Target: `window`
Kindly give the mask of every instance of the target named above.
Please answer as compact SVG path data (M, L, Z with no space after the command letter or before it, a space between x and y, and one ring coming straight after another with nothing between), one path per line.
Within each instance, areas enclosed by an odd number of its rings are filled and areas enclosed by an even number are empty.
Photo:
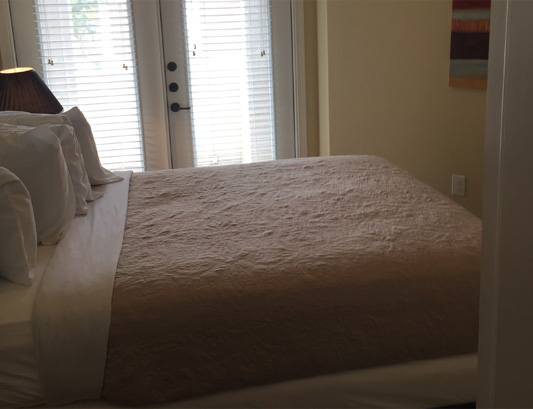
M111 170L130 169L140 171L144 170L142 130L137 82L137 72L130 2L126 0L35 0L35 9L39 32L39 41L45 81L66 110L74 106L78 106L91 124L102 165Z

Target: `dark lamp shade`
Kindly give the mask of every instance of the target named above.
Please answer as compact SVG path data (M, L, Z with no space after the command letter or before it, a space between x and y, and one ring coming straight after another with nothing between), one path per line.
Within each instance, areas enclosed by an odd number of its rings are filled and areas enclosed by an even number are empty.
M23 111L33 113L58 114L64 109L35 70L29 67L20 67L0 71L0 111Z

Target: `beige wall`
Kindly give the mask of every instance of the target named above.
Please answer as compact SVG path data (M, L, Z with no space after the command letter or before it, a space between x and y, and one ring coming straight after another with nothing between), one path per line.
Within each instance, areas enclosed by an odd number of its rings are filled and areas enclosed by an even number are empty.
M318 68L308 65L307 81L319 80L320 104L308 98L308 107L319 106L319 142L321 153L327 153L324 143L328 145L330 154L371 154L385 157L449 196L452 174L461 174L467 177L467 197L452 197L459 203L477 215L481 215L485 102L486 92L482 90L461 89L448 87L449 50L451 19L451 0L319 0L317 5L318 41L312 37L313 31L307 28L313 22L306 20L306 40L317 43ZM310 145L315 146L314 135L309 133ZM308 0L306 7L314 7L315 1ZM327 62L327 70L320 66Z

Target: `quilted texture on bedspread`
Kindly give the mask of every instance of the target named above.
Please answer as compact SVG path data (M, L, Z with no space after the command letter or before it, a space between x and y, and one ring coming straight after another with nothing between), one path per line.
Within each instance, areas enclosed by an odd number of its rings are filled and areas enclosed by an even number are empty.
M472 352L477 349L477 333L481 222L458 205L385 160L368 156L355 156L278 161L247 165L141 173L132 175L124 241L114 285L111 322L103 397L118 403L137 404L175 400L218 391L385 364Z

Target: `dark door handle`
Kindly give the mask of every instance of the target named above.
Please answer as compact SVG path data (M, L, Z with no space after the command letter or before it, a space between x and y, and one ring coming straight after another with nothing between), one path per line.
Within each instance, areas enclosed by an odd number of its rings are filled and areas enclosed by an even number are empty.
M189 110L192 108L188 107L181 107L179 103L172 103L170 106L171 111L176 112L177 112L181 110Z

